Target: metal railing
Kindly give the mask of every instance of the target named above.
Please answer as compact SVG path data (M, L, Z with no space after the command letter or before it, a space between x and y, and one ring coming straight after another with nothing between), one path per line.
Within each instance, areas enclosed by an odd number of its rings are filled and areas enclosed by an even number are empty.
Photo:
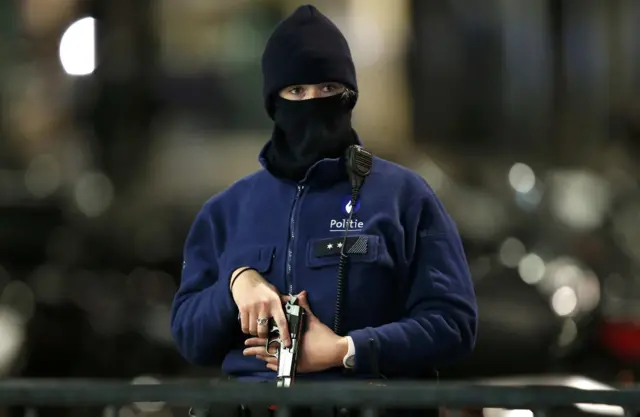
M297 406L332 405L338 407L366 409L368 415L376 415L378 409L416 409L446 407L450 409L485 408L526 409L543 412L549 408L571 406L578 404L603 404L621 407L629 417L640 411L640 387L624 388L617 390L585 390L556 386L532 386L510 387L487 386L464 383L447 383L433 384L413 382L387 382L380 384L370 384L359 382L299 383L290 388L279 388L271 384L252 384L249 391L246 384L227 381L209 381L177 380L164 382L160 384L134 385L128 382L91 380L39 380L9 379L0 381L0 405L15 405L28 407L47 406L122 406L134 403L162 402L172 406L247 405L261 405L277 404L279 413L287 415L290 408Z

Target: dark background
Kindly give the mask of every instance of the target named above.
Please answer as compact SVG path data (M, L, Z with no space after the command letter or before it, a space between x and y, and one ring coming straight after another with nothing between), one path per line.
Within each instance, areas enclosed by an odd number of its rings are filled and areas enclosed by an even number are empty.
M634 382L640 361L640 200L637 163L640 153L640 2L632 0L482 0L330 0L314 2L345 31L357 64L361 94L354 121L363 140L375 153L418 171L429 181L459 225L477 288L481 318L478 348L470 360L442 373L445 378L482 378L516 375L581 375L614 385ZM193 217L207 198L258 167L256 155L269 136L270 122L262 109L259 58L272 26L302 2L295 1L223 0L15 0L0 4L0 377L121 378L211 377L216 370L191 368L176 352L169 333L169 307L179 279L182 245ZM73 22L89 16L96 18L95 51L90 50L92 31L70 39L63 35ZM169 409L120 408L119 416L139 413L172 414ZM93 72L86 68L94 51L98 66Z

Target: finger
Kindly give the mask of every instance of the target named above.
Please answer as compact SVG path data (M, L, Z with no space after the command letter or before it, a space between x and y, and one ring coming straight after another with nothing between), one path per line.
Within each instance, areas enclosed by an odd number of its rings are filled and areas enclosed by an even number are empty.
M245 311L241 311L241 328L243 333L248 334L249 334L249 322L250 320L248 311L244 310Z
M267 339L265 338L252 337L244 341L245 346L265 346L267 342Z
M298 300L298 304L305 310L308 315L313 316L310 306L308 302L308 299L306 291L304 291L299 295Z
M272 356L258 355L256 355L256 358L266 362L269 363L276 365L278 364L278 358L276 358Z
M289 295L282 295L281 293L280 297L281 301L283 304L287 302L291 299L291 296Z
M290 347L291 344L289 331L286 318L283 311L282 306L277 303L272 305L271 313L278 327L282 343L283 343L284 347Z
M268 329L269 331L268 323L270 316L268 310L269 310L269 306L267 305L263 307L265 308L261 308L260 313L258 317L261 318L267 318L266 322L257 325L257 335L261 338L266 338L268 335Z
M266 362L277 366L278 364L278 358L276 358L272 356L262 356L258 358Z
M254 311L256 310L252 310L249 316L249 334L253 335L257 335L257 321L258 317L256 312Z
M267 363L266 365L266 369L267 368L273 371L277 372L278 368L277 365L271 364L272 363Z
M243 350L243 355L246 356L250 356L265 355L266 357L266 352L265 347L251 347Z

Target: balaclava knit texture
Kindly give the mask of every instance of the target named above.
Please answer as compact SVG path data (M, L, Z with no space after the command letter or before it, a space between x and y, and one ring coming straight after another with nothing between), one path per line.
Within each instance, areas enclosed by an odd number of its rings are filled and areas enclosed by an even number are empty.
M321 159L339 157L349 145L356 143L357 139L351 127L351 113L357 98L357 85L355 69L347 41L334 23L312 6L306 5L298 8L277 26L267 43L262 59L263 93L266 111L275 122L274 131L266 155L268 167L278 175L297 181L301 180L312 165ZM338 82L353 91L355 95L338 95L326 98L296 101L283 100L278 93L287 86L306 84L318 84L324 82Z

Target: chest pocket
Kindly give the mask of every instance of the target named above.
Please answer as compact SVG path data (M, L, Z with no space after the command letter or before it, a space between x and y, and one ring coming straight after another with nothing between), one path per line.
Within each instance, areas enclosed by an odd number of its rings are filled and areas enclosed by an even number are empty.
M222 277L230 277L233 271L242 267L250 267L254 269L268 280L275 257L275 247L267 245L246 245L239 249L226 250L221 257L220 261Z
M381 237L376 235L355 235L348 238L344 247L349 263L345 276L346 297L344 302L343 319L344 330L355 329L370 326L378 326L389 321L389 302L394 299L397 287L393 271L393 262ZM325 324L331 325L334 315L338 267L344 236L333 238L312 240L307 244L306 265L309 271L306 275L311 301L316 300L316 305L312 304L312 308L321 310L318 315Z
M309 241L307 251L307 267L312 268L321 268L326 266L337 265L340 261L340 257L343 247L344 236L335 238L319 239ZM380 242L379 236L371 235L357 235L348 237L344 249L349 258L349 263L372 263L378 260L379 256Z

